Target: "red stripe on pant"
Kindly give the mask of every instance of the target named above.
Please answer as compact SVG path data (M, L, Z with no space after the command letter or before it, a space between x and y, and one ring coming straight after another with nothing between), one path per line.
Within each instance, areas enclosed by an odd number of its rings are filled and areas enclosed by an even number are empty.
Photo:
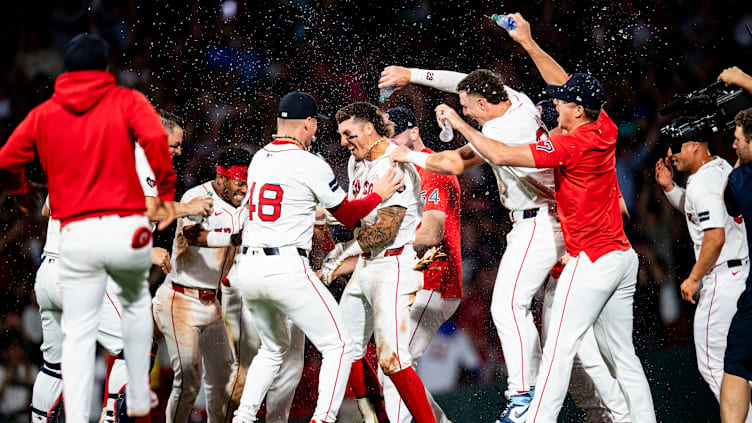
M535 414L531 423L534 423L537 417L543 397L554 361L557 346L564 315L569 294L571 290L572 284L579 260L579 255L575 264L575 265L564 302L562 312L552 355L551 361L549 364L549 368L547 372L546 378L540 393L536 393L536 396L538 396L538 403L536 409Z
M305 262L302 256L300 258L303 266L304 272L311 285L318 295L324 304L334 324L337 331L338 337L342 345L342 349L337 370L333 387L332 396L330 400L329 407L326 413L328 415L331 409L335 396L336 387L338 382L339 375L342 365L342 360L344 356L345 344L342 338L340 330L334 317L326 302L314 283L309 276L307 271Z

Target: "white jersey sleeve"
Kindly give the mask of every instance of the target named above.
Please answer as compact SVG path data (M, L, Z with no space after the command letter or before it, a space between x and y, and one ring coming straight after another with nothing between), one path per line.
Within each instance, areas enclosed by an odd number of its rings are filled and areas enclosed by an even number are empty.
M468 75L466 74L457 72L440 70L428 70L413 68L410 69L411 77L411 83L422 85L441 90L446 92L457 93L457 84Z
M667 199L672 206L683 213L685 212L685 189L680 187L675 184L672 190L664 193Z
M155 178L155 176L149 164L142 147L136 142L134 152L136 168L140 183L144 192L144 197L157 197L158 195Z
M45 245L44 244L43 251L44 255L57 257L59 254L59 249L61 225L61 221L50 217L48 221ZM49 197L48 195L45 201L45 205L50 209Z
M330 166L323 160L314 155L317 160L310 160L311 163L309 177L305 182L309 188L314 194L320 204L326 209L332 208L338 206L344 201L346 194L340 187Z

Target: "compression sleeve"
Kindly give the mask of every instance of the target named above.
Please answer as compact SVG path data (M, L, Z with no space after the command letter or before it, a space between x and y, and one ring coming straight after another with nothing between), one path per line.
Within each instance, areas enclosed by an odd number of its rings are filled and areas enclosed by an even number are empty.
M328 209L335 218L345 226L351 228L359 221L368 215L377 206L381 203L382 199L378 193L372 193L367 196L358 200L349 201L346 197L342 203L335 208Z
M457 72L440 70L428 70L413 68L410 69L411 77L410 83L422 85L441 90L446 92L457 93L457 86L459 82L467 76L467 74Z

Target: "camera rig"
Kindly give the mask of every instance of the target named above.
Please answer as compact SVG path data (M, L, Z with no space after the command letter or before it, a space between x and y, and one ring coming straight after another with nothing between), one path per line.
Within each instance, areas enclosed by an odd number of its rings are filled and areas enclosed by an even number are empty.
M683 143L690 141L707 141L716 133L724 133L733 132L734 126L734 117L738 111L752 107L752 95L740 89L727 87L722 81L717 81L704 88L687 94L675 95L671 102L659 110L665 116L678 111L679 116L660 129L661 139L675 152L680 151Z

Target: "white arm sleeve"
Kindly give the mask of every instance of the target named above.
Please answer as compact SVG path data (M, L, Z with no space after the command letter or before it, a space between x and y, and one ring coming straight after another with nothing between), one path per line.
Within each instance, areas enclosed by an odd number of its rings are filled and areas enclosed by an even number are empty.
M685 212L685 198L686 194L684 189L675 184L673 189L668 192L663 191L665 195L672 206L680 211L684 214Z
M446 92L457 93L457 86L459 82L467 76L467 74L452 71L434 70L428 70L413 68L410 69L411 77L410 83L413 83L430 87Z

